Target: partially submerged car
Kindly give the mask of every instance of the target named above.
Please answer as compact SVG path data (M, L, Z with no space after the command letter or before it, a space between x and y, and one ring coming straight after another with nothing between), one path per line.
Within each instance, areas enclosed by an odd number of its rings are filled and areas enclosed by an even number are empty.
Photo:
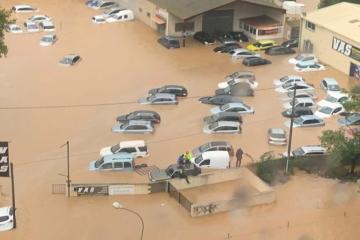
M159 169L153 170L149 172L149 179L152 181L165 181L174 178L178 178L190 176L196 176L200 174L202 170L192 163L189 164L180 165L176 164L172 164L165 169Z
M148 94L152 95L158 93L167 93L176 95L178 97L186 97L188 94L188 92L186 88L182 86L178 85L166 85L159 88L152 89L148 91Z
M118 116L116 119L119 122L127 122L133 120L142 120L149 121L153 123L160 123L161 119L159 114L158 113L154 111L144 110L137 110L139 111L134 111L127 114Z
M43 20L45 21L41 21L39 24L39 27L44 31L55 31L55 27L53 23L51 21Z
M271 61L266 59L264 59L260 57L248 57L244 59L242 63L244 64L242 65L249 66L255 66L271 64Z
M97 16L93 16L91 19L92 22L96 24L102 24L106 23L106 18L102 15L95 15Z
M241 126L239 122L227 121L218 121L218 122L207 124L205 122L205 125L203 129L203 132L208 134L219 133L241 133Z
M241 49L241 48L239 49L235 49L229 52L231 55L233 59L237 59L251 57L260 57L262 56L258 53L250 51L246 49Z
M248 50L253 51L265 50L271 47L279 45L274 41L272 40L260 40L252 44L249 44L247 47Z
M297 52L291 48L282 46L273 46L275 47L271 47L265 50L265 54L270 55L284 55L293 54Z
M298 39L292 39L285 41L280 45L282 46L290 48L297 48L298 46Z
M295 57L290 59L289 58L289 63L292 64L297 64L303 62L318 62L318 61L317 57L313 54L300 54Z
M164 36L158 39L158 43L159 43L168 49L175 48L180 48L180 43L178 39L174 37L166 36Z
M268 134L267 132L268 138L268 143L272 145L286 145L287 143L286 131L284 129L280 128L272 128L268 129Z
M117 7L119 6L118 3L111 1L106 1L100 0L98 1L92 1L87 5L91 8L96 9L104 9Z
M255 112L253 108L243 103L229 103L224 105L223 105L212 108L210 111L214 114L222 112L236 112L240 114L246 114L250 113L254 114L254 112Z
M286 83L276 88L275 91L281 93L287 93L294 92L295 88L297 93L310 92L312 93L315 90L314 87L304 82L299 82L295 83Z
M290 151L290 156L293 157L298 157L316 155L323 155L327 154L327 152L326 148L322 147L319 145L306 145L301 147L300 147ZM288 154L289 153L285 152L282 155L287 158Z
M33 15L33 16L28 18L27 20L30 21L39 23L43 21L51 21L51 18L46 15Z
M330 92L326 97L317 103L317 105L321 107L324 106L328 106L334 103L338 103L342 104L349 100L350 98L348 94L340 92Z
M11 8L11 12L12 11L16 13L21 13L32 12L36 12L40 10L30 5L26 4L18 4L20 5L15 5Z
M5 29L7 32L14 33L23 33L23 31L21 27L19 25L15 24L10 24L6 25Z
M310 92L303 92L299 91L301 92L296 92L295 98L310 98L314 100L315 100L319 99L312 93ZM288 92L288 93L280 99L285 102L292 101L294 97L294 92Z
M57 36L54 34L50 34L42 36L42 37L40 41L40 45L43 46L50 46L54 44L57 40Z
M124 10L123 10L106 18L106 22L111 23L118 22L122 22L134 20L134 15L133 11L126 9Z
M332 104L325 106L322 107L317 110L314 114L320 118L328 118L335 115L338 115L345 111L344 107L339 103L332 103Z
M192 150L192 154L194 158L195 158L205 152L212 151L227 151L230 156L232 156L234 155L234 151L232 146L229 142L223 141L211 141L213 142L208 142Z
M147 148L147 146L143 140L134 140L132 141L123 141L119 143L112 146L105 147L100 150L100 156L103 157L109 155L111 155L124 152L127 153L132 154L133 158L141 157L141 158L150 156L149 155Z
M324 126L325 124L324 120L314 115L304 115L294 119L293 126L294 128L303 127L313 127ZM285 126L290 127L290 120L289 120L285 122Z
M119 153L104 156L97 160L90 162L89 166L89 170L92 171L132 171L134 167L133 155L129 153L123 152Z
M341 90L341 88L335 78L326 77L323 79L322 80L320 84L320 87L326 91L327 93L332 92L340 92Z
M229 44L224 44L213 49L214 52L219 53L227 53L233 50L234 49L240 48L241 46L237 43L227 43Z
M243 102L239 97L235 97L230 95L217 95L213 96L202 97L198 100L202 103L207 104L217 105L221 105L229 103L238 102L242 103Z
M138 101L138 103L143 104L165 105L172 104L178 104L178 102L176 96L177 95L166 93L156 93L147 97L141 98Z
M141 120L130 120L130 121L123 123L118 123L114 126L112 128L112 132L117 133L152 133L154 130L153 124L149 121Z
M238 79L243 79L255 81L255 74L253 72L247 71L238 71L233 73L229 75L228 74L225 78L225 82L226 80L227 82L231 80Z
M59 61L59 64L66 67L72 66L78 63L81 59L81 57L79 55L75 54L68 54Z
M0 210L0 231L7 231L13 229L14 225L14 211L12 207L8 206L9 207L1 207Z
M307 107L295 107L293 116L294 118L299 117L305 115L313 115L313 110ZM292 108L289 108L281 113L283 117L290 118L292 114Z
M204 123L209 124L214 123L220 121L228 121L239 122L241 125L243 122L241 115L237 113L233 112L221 112L219 113L210 115L203 118Z
M283 104L283 106L285 109L289 109L293 107L306 107L313 109L317 108L316 107L316 103L315 103L312 98L297 98L296 97L294 106L293 105L293 101L289 101L289 102Z
M343 126L359 126L360 124L360 113L352 113L347 116L339 119L338 118L338 123Z
M244 82L248 84L252 89L256 89L258 86L258 82L257 82L254 80L247 79L241 78L234 78L236 79L231 79L227 81L223 82L220 82L218 85L218 87L222 89L225 88L230 87L236 85L237 83Z
M298 63L294 68L295 71L300 72L305 72L320 71L325 70L325 66L321 64L317 63L308 64Z
M285 76L284 76L277 80L274 80L273 83L275 86L280 86L284 84L291 83L305 82L305 81L302 76L296 75L287 75Z
M40 29L37 23L29 21L27 21L24 23L25 29L26 27L27 32L39 32Z
M203 31L199 31L201 32L196 32L193 37L193 38L202 43L206 45L214 44L215 42L215 38L208 33Z

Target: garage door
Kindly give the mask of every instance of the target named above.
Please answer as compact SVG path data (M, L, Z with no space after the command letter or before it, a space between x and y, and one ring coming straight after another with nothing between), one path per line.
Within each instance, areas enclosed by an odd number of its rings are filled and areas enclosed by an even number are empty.
M203 31L210 32L208 33L213 33L217 31L232 31L233 29L233 19L234 11L232 10L216 10L205 13L203 16Z

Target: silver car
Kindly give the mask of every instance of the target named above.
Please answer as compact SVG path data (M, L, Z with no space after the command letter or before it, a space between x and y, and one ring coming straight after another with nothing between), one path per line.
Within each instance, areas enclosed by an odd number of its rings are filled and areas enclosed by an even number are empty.
M204 129L203 127L203 132L208 134L217 133L241 133L241 126L239 122L225 121L220 121L218 122L217 122L209 124L205 124Z
M112 128L112 132L117 133L152 133L154 130L154 128L151 122L150 121L136 120L130 120L130 121L123 123L119 123L119 122L114 126Z
M162 104L162 105L167 104L178 104L178 102L176 96L177 95L165 93L157 93L147 97L141 98L138 101L138 103L143 104L153 104L157 105Z
M243 103L229 103L227 104L215 107L210 110L212 114L216 114L222 112L236 112L240 114L254 113L255 112L253 108Z
M233 79L240 79L238 78L242 79L255 80L255 74L253 72L245 71L238 71L226 76L225 79L225 81L229 81Z
M63 59L62 58L59 62L60 65L68 67L69 66L75 65L77 63L81 60L81 57L79 55L73 54L68 54L70 55L66 55Z
M268 131L268 143L272 145L286 145L287 143L286 132L284 129L278 128L270 128Z
M226 151L228 152L230 156L234 156L234 151L232 146L229 142L223 141L211 141L213 142L208 142L192 150L192 153L193 157L196 157L200 155L205 152L210 151Z
M213 123L220 121L233 121L241 123L239 124L243 123L242 118L240 114L235 112L221 112L219 113L204 117L203 119L204 123L208 124Z
M324 126L325 124L324 120L314 115L304 115L294 119L294 123L293 126L294 128L303 127L313 127ZM285 126L290 127L290 120L289 120L285 122Z

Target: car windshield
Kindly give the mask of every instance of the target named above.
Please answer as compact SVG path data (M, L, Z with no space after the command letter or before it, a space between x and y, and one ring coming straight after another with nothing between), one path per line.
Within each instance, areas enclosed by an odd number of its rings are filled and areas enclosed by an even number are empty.
M200 156L196 157L195 159L195 163L199 164L203 159L201 154Z
M299 102L299 101L296 97L295 102L295 107ZM292 102L291 100L290 105L293 106L293 101Z
M255 42L253 45L253 46L258 47L262 46L261 45L259 42Z
M299 124L301 124L303 120L302 119L300 116L299 118L295 118L294 121L294 123Z
M218 125L218 123L214 123L209 125L209 129L215 129Z
M285 134L281 133L271 133L271 137L276 138L285 138Z
M174 174L174 169L171 167L169 167L165 170L168 176L172 176L173 172Z
M98 160L95 162L95 167L98 168L100 168L98 167L104 163L104 158L102 158Z
M0 216L0 223L5 222L9 220L9 216Z
M292 151L292 152L294 156L303 156L305 153L302 148L298 148Z
M155 100L156 98L156 96L154 95L152 95L146 98L148 99L146 100L150 101L150 102Z
M247 109L251 109L249 108L251 107L245 104L242 105Z
M52 42L52 37L44 37L43 36L42 41L47 42Z
M224 111L228 109L229 109L230 105L229 104L225 104L225 105L220 106L220 110Z
M332 112L332 108L328 107L321 107L319 110L319 112L326 114L331 114Z
M286 83L285 83L281 86L285 89L287 89L293 86L295 84L292 82L288 82Z
M236 84L236 80L234 79L232 79L226 83L228 83L228 85L232 85Z
M333 91L340 91L341 90L339 86L337 85L328 85L328 90Z
M347 120L351 122L356 121L360 119L360 115L358 114L354 114L346 118Z
M279 81L283 82L287 81L289 78L289 76L285 76L279 79L281 80Z
M121 124L120 129L125 129L130 125L127 123L122 125Z
M208 143L206 144L205 144L201 146L200 146L199 150L201 151L199 152L204 152L208 150L210 148L210 144Z
M295 57L296 61L297 59L298 61L303 59L305 57L303 55L299 55Z
M336 98L331 96L328 96L324 99L327 101L333 103L337 102L337 99Z
M111 151L112 153L116 153L120 148L120 144L117 144L111 147Z

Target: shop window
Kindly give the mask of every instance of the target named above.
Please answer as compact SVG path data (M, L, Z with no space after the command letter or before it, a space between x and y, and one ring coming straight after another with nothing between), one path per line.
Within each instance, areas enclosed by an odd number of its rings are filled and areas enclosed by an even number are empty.
M259 36L262 35L271 35L279 33L279 28L273 28L275 29L260 30L258 30L258 34Z
M309 21L306 21L306 28L311 31L315 31L315 24Z
M186 31L193 32L194 30L194 22L186 22L184 23L176 23L175 26L175 32L181 32Z

